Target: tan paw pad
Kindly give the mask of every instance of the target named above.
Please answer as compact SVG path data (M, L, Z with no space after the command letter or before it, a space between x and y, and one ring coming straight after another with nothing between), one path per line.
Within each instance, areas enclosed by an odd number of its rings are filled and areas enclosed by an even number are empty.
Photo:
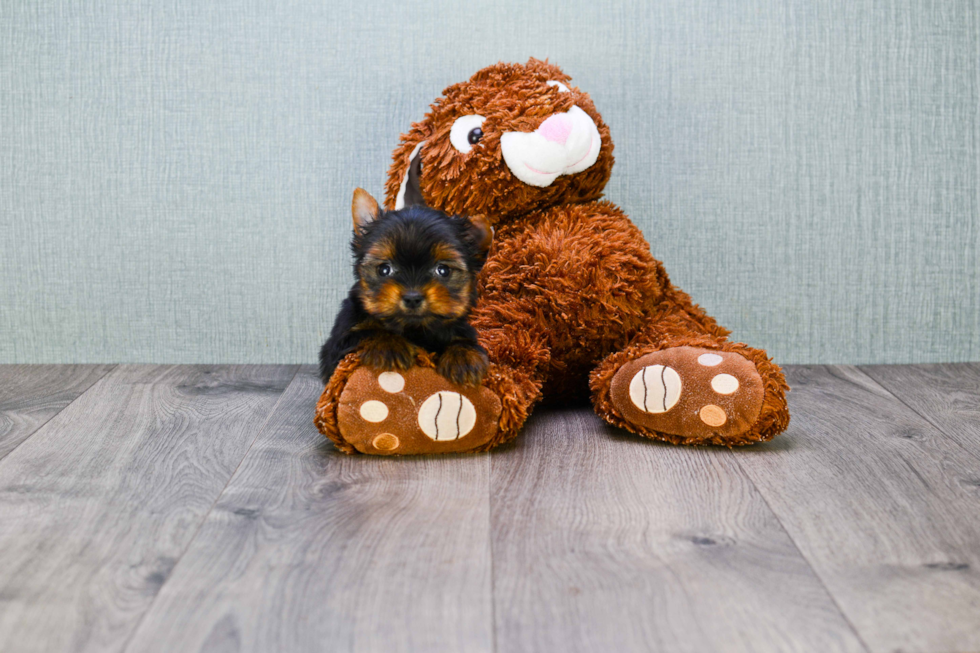
M762 380L753 362L737 352L682 346L649 353L623 364L613 377L610 387L610 398L623 420L643 433L655 432L679 436L687 442L736 436L749 430L761 411L764 392Z
M419 427L429 437L437 441L457 439L466 435L472 430L477 418L475 408L470 400L457 392L449 391L440 391L428 397L419 409L418 418Z
M369 422L375 423L384 421L387 417L389 412L387 405L380 401L374 400L369 400L360 405L360 414L363 419Z
M398 448L400 441L398 437L389 433L381 433L373 439L372 444L378 451L391 452Z
M719 427L725 424L727 417L724 410L718 406L710 404L701 408L699 412L699 416L702 422L712 427Z
M720 394L729 395L737 391L739 387L739 382L737 378L729 374L718 374L711 379L711 386L714 391Z
M361 452L376 455L404 455L472 451L485 445L497 432L501 408L500 398L483 386L474 388L456 386L429 367L416 367L402 371L378 372L367 367L361 367L353 373L340 397L337 412L338 428L343 438Z
M652 365L642 369L635 374L630 384L629 393L632 403L641 410L648 413L663 413L668 411L676 405L680 397L682 384L680 377L674 369L661 365Z
M405 384L405 380L403 376L397 372L389 371L381 373L378 377L378 385L385 391L392 394L400 392L404 389Z
M698 363L703 366L710 367L718 366L724 360L720 355L712 353L705 353L698 356Z

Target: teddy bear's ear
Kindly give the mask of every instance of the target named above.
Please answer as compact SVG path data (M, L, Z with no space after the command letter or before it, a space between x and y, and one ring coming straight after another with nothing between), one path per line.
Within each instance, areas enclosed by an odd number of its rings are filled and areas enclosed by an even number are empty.
M376 220L380 213L380 208L377 202L368 192L361 188L356 188L353 195L352 202L352 214L354 229L358 233L363 233L367 226Z
M410 154L409 161L409 166L403 179L396 198L395 206L395 210L399 210L408 206L419 205L425 205L421 192L420 186L421 180L421 150L425 143L424 141L417 144Z

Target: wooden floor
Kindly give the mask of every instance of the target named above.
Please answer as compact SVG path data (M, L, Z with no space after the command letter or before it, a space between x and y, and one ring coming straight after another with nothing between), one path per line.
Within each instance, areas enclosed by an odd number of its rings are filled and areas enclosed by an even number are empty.
M537 412L518 441L484 455L391 459L340 455L314 430L311 414L321 387L313 368L276 366L0 366L0 651L54 651L288 651L598 651L980 651L980 364L888 367L790 367L792 423L788 432L770 443L740 450L680 448L647 441L602 424L588 409Z

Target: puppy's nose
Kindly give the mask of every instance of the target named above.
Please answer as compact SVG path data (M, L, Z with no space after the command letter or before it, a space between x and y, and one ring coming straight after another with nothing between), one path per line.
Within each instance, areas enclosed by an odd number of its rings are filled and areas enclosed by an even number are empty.
M538 133L545 137L546 140L564 145L573 128L572 121L564 114L554 114L542 123L537 130Z
M422 304L423 296L419 291L412 290L410 291L406 291L402 296L402 301L407 309L416 309Z

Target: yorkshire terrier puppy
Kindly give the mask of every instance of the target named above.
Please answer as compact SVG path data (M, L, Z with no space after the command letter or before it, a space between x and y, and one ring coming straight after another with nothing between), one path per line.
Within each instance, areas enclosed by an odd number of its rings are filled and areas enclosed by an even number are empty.
M485 262L492 238L492 230L484 219L453 216L419 205L396 211L383 211L371 195L359 188L354 191L352 203L354 235L351 245L355 260L355 283L343 303L330 336L320 351L320 377L327 384L339 362L350 352L360 349L362 362L378 370L405 370L412 366L420 349L438 354L437 371L452 382L461 385L480 385L488 367L487 353L477 342L477 333L467 320L477 297L476 276Z

